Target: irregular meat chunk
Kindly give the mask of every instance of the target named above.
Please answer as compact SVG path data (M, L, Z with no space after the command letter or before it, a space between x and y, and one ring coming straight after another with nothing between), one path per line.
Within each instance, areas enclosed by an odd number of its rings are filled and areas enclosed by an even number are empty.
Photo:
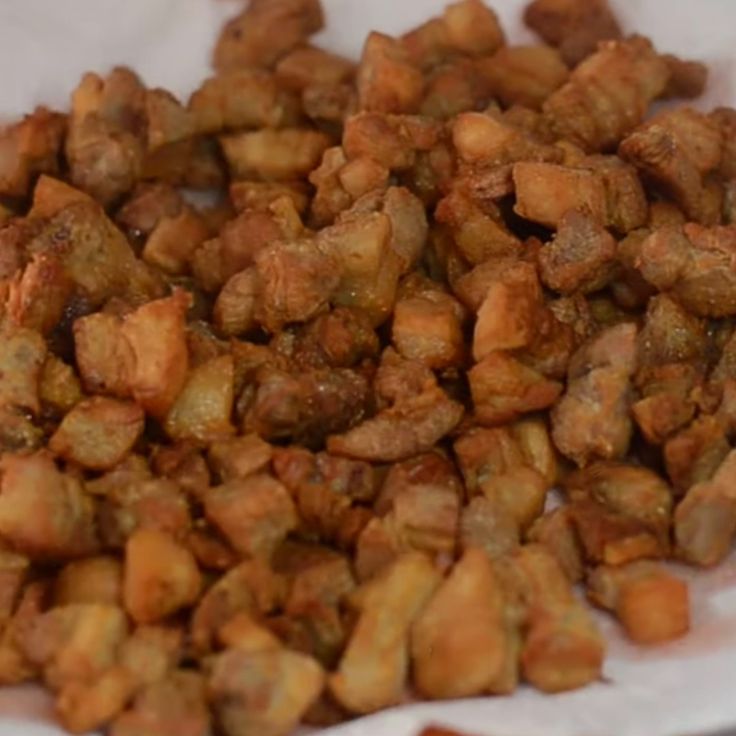
M29 410L36 414L40 411L39 392L39 383L44 362L46 357L47 347L43 337L35 330L5 326L0 333L0 406Z

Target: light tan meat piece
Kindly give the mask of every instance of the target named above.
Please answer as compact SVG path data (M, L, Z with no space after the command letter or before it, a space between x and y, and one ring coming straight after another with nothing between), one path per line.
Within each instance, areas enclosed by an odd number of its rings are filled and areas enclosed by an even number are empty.
M285 54L305 41L311 35L321 30L324 24L324 14L319 0L251 0L243 11L228 21L222 29L213 53L213 65L220 72L238 68L261 67L271 67Z
M440 582L440 577L427 557L418 552L409 552L402 555L377 578L358 588L351 596L351 603L359 612L358 620L336 672L328 677L328 684L331 692L343 706L355 713L369 713L399 702L403 694L409 667L409 632L412 624Z
M325 673L317 661L303 654L284 649L249 653L238 649L229 649L216 657L208 683L209 695L226 736L287 736L299 722L304 714L321 693L325 682Z
M188 272L191 258L196 250L208 237L209 231L203 219L192 208L183 208L177 215L170 217L162 217L151 232L145 244L142 254L143 260L168 274L181 275Z
M48 448L58 456L92 470L108 470L121 462L144 431L144 412L137 404L101 397L93 397L81 401L66 415L55 432L49 440Z
M439 120L452 120L455 116L468 110L482 109L489 101L491 96L489 80L481 69L481 62L466 58L458 58L441 65L431 71L425 85L423 98L419 110L420 114Z
M618 567L601 566L592 571L587 582L589 599L598 605L614 612L630 638L638 644L658 644L682 637L690 628L690 610L688 587L685 582L671 574L660 565L649 562L637 562Z
M188 367L188 353L185 336L185 314L191 303L191 296L183 290L176 290L171 297L149 302L125 318L121 330L122 338L129 344L132 354L132 363L128 378L132 394L138 404L155 417L162 418L168 413L185 384Z
M544 546L556 560L570 582L574 584L582 581L585 571L583 557L583 553L576 529L568 506L562 506L545 513L536 519L525 535L527 542Z
M512 642L506 631L504 592L490 560L482 549L471 549L464 553L414 622L411 629L411 651L414 683L423 696L438 699L468 697L496 691L504 674L508 659L515 656Z
M607 42L575 68L568 82L550 96L543 105L543 110L557 135L578 145L590 152L609 150L640 123L650 103L664 91L669 77L669 71L665 62L658 56L648 40L642 37L635 36L624 40Z
M25 328L15 328L11 326L5 326L0 333L0 405L7 407L16 407L36 414L40 411L39 394L39 383L44 362L46 357L47 347L43 338L37 331Z
M330 140L327 135L318 131L304 128L287 128L275 130L265 128L254 132L242 132L221 136L219 140L232 177L238 179L259 178L265 180L288 181L305 177L317 167L325 150L330 146Z
M610 234L585 211L571 210L564 214L558 225L558 230L552 242L548 244L540 251L539 262L541 280L549 288L564 294L569 294L578 291L582 293L595 292L606 286L615 273L616 265L616 242Z
M102 604L121 606L122 576L122 565L119 560L111 556L95 556L71 562L64 566L59 573L54 583L54 605L59 606L77 603Z
M611 459L623 457L628 449L632 431L629 409L631 394L630 380L635 368L636 339L637 329L634 323L624 323L603 331L591 341L581 347L572 358L569 371L567 391L551 413L553 439L558 450L581 466L585 466L592 458Z
M180 213L184 205L184 201L178 191L170 185L160 182L145 182L137 185L129 197L115 214L115 223L133 240L149 235L160 221L167 217L172 218Z
M272 203L284 196L289 197L296 211L302 216L306 211L309 203L306 184L298 181L290 182L262 182L250 180L230 182L229 191L230 202L238 215L248 210L255 210L262 211L267 210Z
M513 166L513 177L516 194L515 210L520 216L551 228L559 227L564 215L571 210L579 210L587 213L592 220L603 225L607 220L607 209L606 192L602 177L595 172L585 169L562 166L548 163L520 162Z
M34 559L67 559L94 553L97 544L93 504L91 500L84 492L79 480L58 470L47 450L30 455L5 454L0 462L2 481L0 488L0 534L19 551Z
M312 85L337 85L344 82L352 82L357 66L351 61L341 56L329 52L317 46L305 45L296 48L282 58L277 65L275 71L276 78L283 86L300 91Z
M660 291L669 293L688 311L700 317L723 317L736 313L736 273L732 266L736 245L736 226L725 226L706 228L695 223L690 223L683 226L669 226L661 228L650 235L642 245L637 265L643 277Z
M492 94L505 106L521 105L533 109L540 109L545 99L569 79L570 72L561 55L556 49L543 45L534 46L503 46L491 57L480 62L480 70L488 82Z
M610 8L607 0L534 0L526 8L524 14L524 22L548 43L559 48L566 63L573 67L597 50L599 41L621 38L621 30L616 18Z
M204 497L205 514L214 525L219 528L234 548L243 555L268 559L276 548L298 523L293 502L285 487L272 477L264 473L233 480L210 489Z
M487 426L497 426L513 420L523 414L544 409L554 404L562 391L562 386L559 382L546 379L542 374L503 352L492 352L468 371L468 377L476 420L481 424Z
M214 472L225 482L237 478L243 478L255 472L262 470L269 465L273 454L273 447L254 434L233 438L211 443L208 453L208 461Z
M704 176L719 166L722 157L723 137L718 125L706 116L690 108L682 108L677 110L662 112L638 128L620 143L619 152L623 158L636 166L643 174L673 199L690 220L712 225L720 223L720 212L713 213L708 200L708 193Z
M400 460L429 450L459 423L463 414L463 406L452 400L439 387L425 389L421 394L397 401L394 407L383 410L342 435L333 435L327 439L327 448L329 452L362 460L387 462Z
M138 529L131 535L126 544L123 584L123 598L126 610L137 624L154 623L179 610L193 605L199 597L202 585L202 579L193 556L169 534L152 529Z

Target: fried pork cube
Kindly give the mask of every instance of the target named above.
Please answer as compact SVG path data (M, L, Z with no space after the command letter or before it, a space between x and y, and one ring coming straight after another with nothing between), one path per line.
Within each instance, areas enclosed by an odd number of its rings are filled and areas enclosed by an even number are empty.
M136 404L103 397L93 397L81 401L65 416L58 428L49 441L49 449L58 456L92 470L108 470L115 466L126 456L143 432L144 426L144 411Z
M233 337L247 333L255 327L255 309L260 293L260 282L257 270L252 267L244 270L229 278L219 293L213 309L212 320L214 325L220 333L228 337Z
M719 166L722 157L723 137L718 125L707 116L689 108L662 112L639 127L622 141L619 150L621 156L633 164L647 177L672 198L690 220L712 225L720 222L720 213L713 217L707 200L708 196L704 176Z
M476 548L481 550L492 560L499 560L504 558L514 550L520 544L520 533L519 526L511 511L505 506L484 496L476 496L461 510L459 526L459 548L465 552Z
M168 145L173 145L183 141L188 141L196 131L195 121L190 113L173 94L164 89L155 88L145 90L146 144L147 152L154 152Z
M4 127L0 133L0 193L5 196L23 197L28 194L34 178L39 174L58 174L59 158L66 129L66 119L64 115L51 111L44 107L37 107L34 112L15 124Z
M433 369L442 369L459 365L464 358L464 338L462 330L462 322L458 315L459 306L453 297L436 291L433 295L411 297L397 300L394 311L392 329L392 341L399 353L408 359L420 362Z
M463 414L463 407L448 397L442 390L435 386L415 395L399 401L392 407L385 409L343 434L330 436L327 441L327 450L332 453L357 459L379 462L389 462L404 459L429 450L459 423Z
M30 661L25 652L24 643L29 630L40 614L46 611L48 603L48 585L40 581L27 583L21 592L12 617L3 622L3 631L0 637L0 682L4 685L14 685L33 679L38 679L41 673L39 666Z
M322 692L326 675L317 661L306 655L284 649L256 652L247 652L232 647L216 657L208 681L209 696L224 732L228 736L287 736Z
M710 117L719 127L723 136L723 147L721 164L719 168L719 172L727 181L736 178L736 143L734 137L736 130L736 110L728 107L718 107L711 113Z
M661 228L650 235L642 244L638 266L645 279L659 290L670 293L689 312L702 317L724 317L736 312L736 292L733 288L733 278L729 264L736 244L736 229L731 226L706 228L692 222L682 227L670 226Z
M388 319L394 307L402 262L393 247L391 219L387 213L373 212L349 212L334 225L320 231L317 237L317 243L320 250L332 263L333 275L340 278L331 300L334 305L356 308L365 312L375 328Z
M287 181L304 177L317 167L325 151L331 143L328 136L318 131L300 128L287 128L276 130L264 129L253 132L244 132L222 136L220 142L231 173L233 178L245 179L254 177L266 180Z
M708 67L703 63L698 61L682 59L672 54L663 54L662 57L671 73L663 95L664 99L678 98L693 99L699 97L706 89L708 78Z
M0 534L18 551L34 559L67 559L94 553L97 544L93 506L76 477L59 472L47 450L30 455L5 454L0 462L2 481L0 488Z
M297 519L293 502L286 488L272 477L266 474L257 474L241 479L236 479L210 489L204 497L205 515L223 534L234 548L243 555L268 559L287 534L296 527Z
M183 655L183 631L179 628L167 626L143 625L137 627L125 641L122 645L119 652L119 662L133 677L137 686L146 686L163 679L170 672L175 669Z
M623 457L628 450L632 432L632 425L629 413L631 394L630 378L635 368L636 339L637 329L634 323L624 323L604 330L578 350L571 360L566 393L551 412L553 440L558 450L582 467L595 458L614 459Z
M497 351L512 350L528 346L533 340L537 331L539 315L543 305L541 287L535 273L532 278L515 283L497 280L490 283L483 301L478 310L473 337L473 358L478 362Z
M673 505L671 489L657 474L647 468L616 462L596 462L565 477L563 485L570 500L574 501L591 499L603 505L610 510L641 522L659 535L666 544Z
M690 628L689 596L687 584L667 571L664 567L656 563L642 561L616 567L602 566L592 571L588 578L588 597L596 604L615 613L630 639L640 644L657 644L673 640L686 634Z
M497 50L504 42L504 35L495 12L480 0L460 0L446 6L442 18L451 48L463 54L474 56L487 56Z
M518 583L527 614L527 630L521 654L521 669L526 680L543 692L557 692L577 688L596 680L600 677L604 657L605 643L590 613L574 595L570 584L554 556L541 545L524 545L513 554L512 562L517 568Z
M362 420L366 413L370 396L368 383L364 375L349 369L330 369L312 370L295 375L278 369L264 370L258 373L252 395L243 418L243 429L247 432L254 432L267 440L290 438L296 442L310 447L319 446L329 434L347 431Z
M321 30L325 23L320 0L251 0L247 7L238 15L229 20L222 29L214 51L213 64L219 72L240 68L261 67L271 67L284 55L304 42L311 35Z
M299 215L304 215L309 205L306 185L300 181L288 182L235 181L230 183L229 190L229 199L235 211L239 214L248 210L267 211L272 203L284 196L289 198Z
M127 634L127 622L124 611L116 606L96 604L74 604L53 608L37 616L30 622L22 638L22 649L29 661L42 670L44 680L49 687L57 691L72 682L92 684L115 663L119 649Z
M109 205L121 195L131 190L142 173L145 143L141 134L141 124L145 117L145 89L138 78L129 68L117 67L104 79L93 73L86 73L72 95L68 132L65 148L72 183L87 192L104 205Z
M584 573L583 552L572 517L567 506L562 506L547 512L537 518L527 531L525 537L527 542L544 546L556 560L570 582L574 584L579 582L583 579Z
M192 369L181 391L175 400L165 419L164 427L168 435L175 440L197 440L201 442L208 442L233 434L235 429L231 422L234 397L234 364L232 356L227 354L208 361Z
M570 210L563 215L558 225L558 230L553 240L541 250L539 258L540 278L549 289L565 294L570 294L575 292L588 293L597 291L606 286L615 273L617 248L615 239L587 212L576 210Z
M100 555L70 562L61 569L54 582L54 605L59 606L74 604L98 604L120 606L122 598L122 564L114 557Z
M282 88L274 74L258 69L233 69L205 80L189 99L188 109L199 134L210 134L246 128L277 128L298 122L298 101L296 97Z
M543 45L533 46L503 46L491 57L480 62L480 70L488 82L491 93L506 107L520 105L533 109L540 109L545 99L567 81L570 73L560 53L554 48Z
M453 285L453 291L461 302L472 312L478 312L484 301L491 286L497 283L504 284L520 292L524 291L539 292L539 281L534 264L517 258L509 257L499 257L487 260L458 278Z
M128 371L134 360L130 344L122 335L123 320L116 315L104 312L98 312L74 320L73 329L76 362L83 386L88 392L106 394L121 398L129 397L131 393L128 378Z
M327 51L319 47L310 45L304 45L294 49L280 60L275 69L276 78L285 87L299 91L313 85L336 85L351 81L355 73L356 67L352 61Z
M513 420L524 414L547 408L555 402L562 392L562 386L559 382L550 380L537 371L523 364L508 354L501 352L492 352L468 371L468 377L476 420L481 424L487 426L497 426Z
M729 444L726 434L726 427L720 417L711 415L701 415L688 426L670 438L664 445L664 454L665 468L676 493L683 494L694 484L710 480L729 451Z
M250 434L245 436L217 441L211 444L208 453L208 461L213 470L223 482L239 478L244 478L253 473L263 470L270 464L273 454L273 447L254 434Z
M642 120L650 103L664 92L669 76L667 65L656 53L649 41L643 37L635 36L624 40L607 42L575 68L568 82L552 94L543 104L543 110L558 137L573 142L589 152L610 150Z
M359 613L358 620L336 672L328 677L328 684L331 692L341 705L355 713L368 713L398 703L403 695L409 667L409 637L412 624L440 582L440 577L426 556L418 552L409 552L402 555L377 578L358 588L349 598Z
M153 529L140 528L131 535L126 544L123 583L123 598L126 610L137 624L154 623L181 609L193 605L199 597L202 585L201 575L192 554L169 534Z
M133 240L150 234L163 218L174 218L179 215L185 205L183 198L173 186L162 182L145 182L137 185L129 197L115 214L115 223Z
M422 101L419 110L420 114L439 120L452 120L455 116L468 110L482 109L489 102L491 95L491 86L479 62L466 58L458 58L441 65L432 71L426 82Z
M6 326L0 332L0 405L28 410L35 414L40 411L39 386L47 351L47 346L41 334L34 330L21 327Z
M412 624L410 644L414 684L423 696L435 699L467 697L497 691L507 666L507 660L516 656L506 631L505 602L502 586L495 573L492 562L481 549L471 549L464 553Z
M513 176L516 194L515 210L520 216L551 228L560 228L564 215L571 210L581 210L586 212L591 220L604 225L607 218L606 190L601 176L595 172L585 169L562 166L548 163L520 162L513 166Z
M399 41L378 32L371 32L366 39L356 77L359 110L363 111L385 113L411 113L416 112L421 100L424 84L421 72L411 62L409 56Z
M338 263L334 257L323 251L314 240L301 240L288 243L277 243L260 251L256 257L256 271L260 286L255 308L255 319L270 331L279 331L285 324L310 320L321 312L326 311L328 303L335 295L339 287L340 271Z
M142 254L143 260L165 272L174 275L182 275L188 271L190 260L197 248L207 239L209 232L203 219L193 210L189 208L183 208L178 214L172 217L163 216L151 232L145 244Z
M149 413L158 418L165 418L187 381L188 355L185 333L185 314L191 303L191 296L183 290L176 290L172 296L147 303L125 318L121 330L122 337L129 345L133 355L133 361L129 376L131 391L137 403Z
M207 705L206 683L200 673L190 670L179 669L171 672L161 679L148 683L146 687L137 694L130 708L119 715L110 726L110 736L208 736L211 732L211 721Z
M621 38L621 29L606 0L534 0L525 8L524 19L525 23L548 43L559 48L561 54L567 64L574 66L596 51L600 41Z

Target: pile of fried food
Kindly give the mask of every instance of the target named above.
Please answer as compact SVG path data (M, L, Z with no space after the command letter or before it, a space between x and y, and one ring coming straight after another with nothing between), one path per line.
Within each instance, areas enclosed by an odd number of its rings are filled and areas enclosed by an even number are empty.
M2 309L0 348L0 683L40 680L53 692L58 719L71 732L108 728L112 736L286 736L301 722L325 726L419 697L438 699L513 692L521 680L549 693L599 680L606 647L591 610L573 591L582 582L592 603L613 613L631 639L645 645L677 638L689 629L688 586L661 564L669 558L709 567L728 555L736 529L736 165L736 111L664 107L646 117L657 100L699 95L707 77L702 64L658 53L643 36L624 37L604 0L533 0L524 17L547 44L508 46L494 12L479 0L461 0L399 39L371 32L357 66L307 42L324 24L319 0L254 0L225 26L214 53L215 73L183 104L163 89L147 89L129 69L83 76L66 115L40 108L0 134L0 282ZM185 190L219 191L219 199L197 206ZM547 504L551 488L562 488L564 503Z

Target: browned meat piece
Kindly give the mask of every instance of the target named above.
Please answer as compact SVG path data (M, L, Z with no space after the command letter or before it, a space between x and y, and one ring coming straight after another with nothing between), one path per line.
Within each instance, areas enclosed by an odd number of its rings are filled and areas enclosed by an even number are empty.
M578 583L583 579L584 569L581 546L570 511L566 505L548 512L538 518L527 531L526 538L528 542L538 544L546 548L554 557L571 583Z
M232 181L229 187L229 198L234 209L239 214L249 210L255 210L266 211L277 200L284 196L289 198L299 215L303 215L307 209L309 203L307 195L307 186L300 181L287 182Z
M481 71L480 64L474 60L459 57L442 65L433 70L426 82L422 100L419 110L420 114L440 120L450 120L456 115L469 110L481 109L491 98L489 82Z
M473 312L478 312L485 299L489 289L494 283L501 283L520 291L539 291L539 284L536 269L533 263L510 257L500 257L487 260L457 279L453 285L453 291L466 307Z
M513 176L516 194L515 211L522 217L552 228L559 227L564 215L569 211L575 209L587 212L592 220L604 225L607 220L607 208L606 191L602 177L598 174L586 169L569 167L546 163L522 162L514 165Z
M541 250L539 260L541 278L547 287L565 294L578 292L587 293L597 291L604 287L615 274L617 247L613 237L587 213L576 210L571 210L564 214L558 225L558 230L553 241Z
M607 0L534 0L526 8L524 15L524 22L547 42L558 47L564 59L570 66L574 66L596 51L600 41L621 38L621 30L616 18L610 8Z
M486 77L492 94L505 106L509 107L516 104L538 110L546 98L567 81L570 72L557 49L542 45L536 46L504 46L491 57L482 61L480 65L481 73Z
M28 410L35 414L40 411L39 394L39 384L47 350L45 342L40 334L33 329L6 327L0 332L0 405Z
M32 114L26 116L22 121L6 127L0 131L0 193L5 196L23 197L27 195L34 178L39 174L57 174L59 167L59 157L66 128L66 117L39 106Z
M245 9L226 23L222 30L213 54L213 64L218 71L240 68L273 66L282 56L300 44L323 27L324 19L322 8L319 0L251 0Z
M142 254L143 260L165 272L172 275L181 275L188 272L190 261L195 251L208 237L209 231L202 217L190 208L186 207L173 217L164 216L159 220L146 241Z
M174 217L179 214L184 205L184 201L178 191L173 187L165 183L156 182L138 184L129 197L116 213L115 218L116 224L133 239L148 236L162 219L169 217Z
M261 471L270 464L273 448L254 434L223 440L210 444L208 459L211 467L223 482L238 478L243 478L255 472Z
M645 279L659 290L670 293L690 312L700 317L724 317L736 312L736 274L730 266L736 249L736 228L729 226L706 228L694 223L680 227L672 226L661 228L649 236L642 245L637 265Z
M691 99L699 97L705 90L708 79L708 67L703 63L698 61L682 59L672 54L663 54L662 58L667 65L670 75L667 85L663 93L664 99L675 98L682 98Z
M463 406L452 400L438 387L428 387L420 394L399 399L393 407L384 410L344 434L330 436L327 441L328 450L336 454L371 461L396 461L431 449L435 443L451 431L462 420Z
M554 403L562 391L562 386L559 382L546 379L542 374L502 352L495 352L488 355L467 372L475 413L476 420L483 425L492 426L503 424L523 414L546 408Z
M630 378L634 371L637 329L633 323L625 323L603 331L591 341L581 347L571 359L567 391L552 411L552 437L558 449L582 467L594 458L611 459L623 457L628 450L632 429L629 413L631 397Z
M710 215L711 208L707 201L708 194L703 176L719 166L722 157L723 137L718 125L706 116L688 108L662 112L638 128L621 142L619 149L621 156L632 163L656 184L675 200L689 219L707 224L719 224L720 212L716 219Z
M609 151L641 121L650 103L662 93L666 86L669 76L667 65L656 53L647 39L635 36L625 40L605 42L598 51L586 59L573 71L570 80L545 101L543 109L558 136L579 145L587 151Z

